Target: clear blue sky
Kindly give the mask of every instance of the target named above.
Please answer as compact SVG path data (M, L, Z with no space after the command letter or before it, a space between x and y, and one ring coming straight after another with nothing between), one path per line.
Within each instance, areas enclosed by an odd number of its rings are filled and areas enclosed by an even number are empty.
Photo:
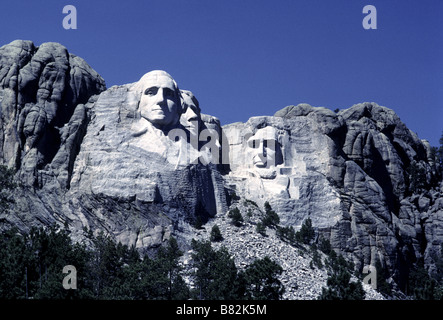
M106 81L108 87L136 81L146 72L155 69L164 69L175 78L181 88L193 91L199 100L203 112L219 117L223 124L247 120L250 116L271 115L285 106L305 102L315 106L324 106L331 109L348 107L364 101L372 101L395 110L402 120L423 139L427 139L436 146L443 130L443 0L175 0L127 0L123 1L75 0L15 0L2 3L0 14L0 46L17 39L33 40L36 45L49 41L61 42L71 52L85 59ZM65 30L62 25L64 5L73 4L77 9L78 30ZM377 30L363 30L363 7L370 4L377 8Z

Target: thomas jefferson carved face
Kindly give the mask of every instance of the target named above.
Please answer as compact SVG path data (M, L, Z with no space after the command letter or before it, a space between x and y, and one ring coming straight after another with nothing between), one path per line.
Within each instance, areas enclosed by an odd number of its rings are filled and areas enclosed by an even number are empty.
M266 128L259 129L254 135L249 138L247 142L252 156L253 165L258 168L269 168L274 166L278 164L277 162L279 158L278 137L276 129L272 127L264 127Z
M201 114L198 101L195 97L190 91L186 90L181 90L181 94L183 102L183 112L180 119L180 123L186 128L193 134L198 134L198 130L201 122Z
M140 79L139 84L142 91L139 108L141 116L152 123L155 126L159 128L165 128L173 126L177 124L179 120L181 112L180 95L177 84L169 74L163 71L159 71L155 70L146 74Z

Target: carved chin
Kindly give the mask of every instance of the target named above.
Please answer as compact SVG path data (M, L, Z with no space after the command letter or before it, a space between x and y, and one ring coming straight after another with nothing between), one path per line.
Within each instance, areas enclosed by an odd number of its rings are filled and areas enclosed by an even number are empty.
M175 118L169 117L164 116L166 115L155 115L157 116L152 116L146 119L149 121L153 124L158 125L165 126L169 126L177 124L178 120L178 117L173 117Z
M258 177L262 179L275 179L277 175L276 169L270 168L272 169L258 168L256 170L250 171L250 174L253 176Z
M162 124L160 125L166 124L168 123L167 118L163 115L160 115L156 116L152 116L146 119L152 123L157 124Z

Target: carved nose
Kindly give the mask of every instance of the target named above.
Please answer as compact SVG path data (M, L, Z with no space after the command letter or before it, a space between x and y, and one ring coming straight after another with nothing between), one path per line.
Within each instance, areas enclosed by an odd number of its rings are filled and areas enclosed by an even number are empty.
M260 153L265 157L267 156L267 152L265 143L262 139L262 141L260 141Z
M163 90L159 89L156 96L157 99L156 102L159 106L160 105L164 104L165 100L166 100L164 94L163 95Z

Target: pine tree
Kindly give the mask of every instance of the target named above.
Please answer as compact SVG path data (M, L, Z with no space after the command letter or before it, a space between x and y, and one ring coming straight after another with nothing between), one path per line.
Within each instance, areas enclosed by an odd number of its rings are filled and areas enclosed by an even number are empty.
M157 255L158 265L159 266L164 278L167 279L166 284L166 299L170 300L185 299L189 296L189 291L181 275L182 268L179 263L179 259L184 253L179 249L178 244L175 238L171 237L168 242L165 248L160 248Z
M291 226L287 226L289 227L277 227L277 236L281 238L281 239L290 243L290 244L294 244L294 243L296 239L296 232L295 232L293 227Z
M60 285L65 275L61 272L66 265L73 265L76 269L79 275L84 275L85 266L87 261L87 255L85 247L79 244L73 245L70 235L69 230L60 228L55 225L46 229L40 228L33 228L28 235L27 239L29 247L29 251L35 253L33 263L28 263L28 280L30 289L34 287L33 297L37 299L56 299L79 298L89 297L91 293L88 287L84 285L82 277L79 280L78 290L66 290Z
M265 227L277 227L280 222L280 219L278 215L275 211L273 211L268 201L266 201L264 205L265 212L265 216L263 217L261 221Z
M239 209L236 207L229 211L228 216L231 220L232 224L238 227L240 227L244 221L244 220Z
M354 269L354 265L352 262L348 262L341 254L337 255L334 250L331 250L327 260L327 265L330 270L330 274L327 280L327 288L322 287L322 292L318 298L320 300L363 300L365 297L365 292L360 281L355 282L351 281L351 273Z
M319 298L321 300L363 300L365 297L365 292L362 286L361 282L350 282L351 274L344 269L340 269L332 274L327 280L328 288L322 288L322 292Z
M377 274L377 286L376 290L383 294L390 295L392 290L391 291L391 287L387 281L388 275L387 269L383 267L379 259L377 259L375 263L375 267Z
M219 227L217 226L219 225L214 225L211 230L210 236L210 240L213 242L218 242L223 240L223 236L222 235Z
M0 236L0 299L10 299L25 298L26 294L25 271L25 259L26 245L23 236L19 235L16 228L4 231Z
M213 249L209 241L200 241L192 240L192 247L195 253L192 255L193 261L193 265L196 270L192 276L196 287L193 295L197 299L211 300L230 299L236 299L238 292L236 285L238 284L238 273L233 259L226 248L223 247L217 251Z
M315 231L313 227L312 226L312 222L310 218L306 218L308 219L305 219L302 225L300 230L296 233L296 237L297 241L301 242L304 244L310 244L313 239L314 239L315 235Z
M433 300L437 297L435 297L437 287L437 283L434 279L430 277L428 273L424 267L423 261L418 261L416 265L412 267L409 274L408 281L407 294L413 296L417 300Z
M330 243L329 239L327 239L323 237L321 237L319 241L318 248L321 251L327 255L330 255L333 250L332 249L331 243Z
M256 231L263 236L266 236L266 227L262 222L258 222L256 225Z
M284 287L278 278L283 271L282 267L277 263L266 256L265 258L256 260L245 269L246 288L247 286L246 293L248 299L261 300L280 300L285 291Z
M96 299L124 299L128 294L125 292L124 279L125 272L124 267L127 258L128 248L120 243L118 243L110 237L101 232L97 236L92 238L93 245L91 258L89 261L89 267L91 280L93 284L93 291Z

